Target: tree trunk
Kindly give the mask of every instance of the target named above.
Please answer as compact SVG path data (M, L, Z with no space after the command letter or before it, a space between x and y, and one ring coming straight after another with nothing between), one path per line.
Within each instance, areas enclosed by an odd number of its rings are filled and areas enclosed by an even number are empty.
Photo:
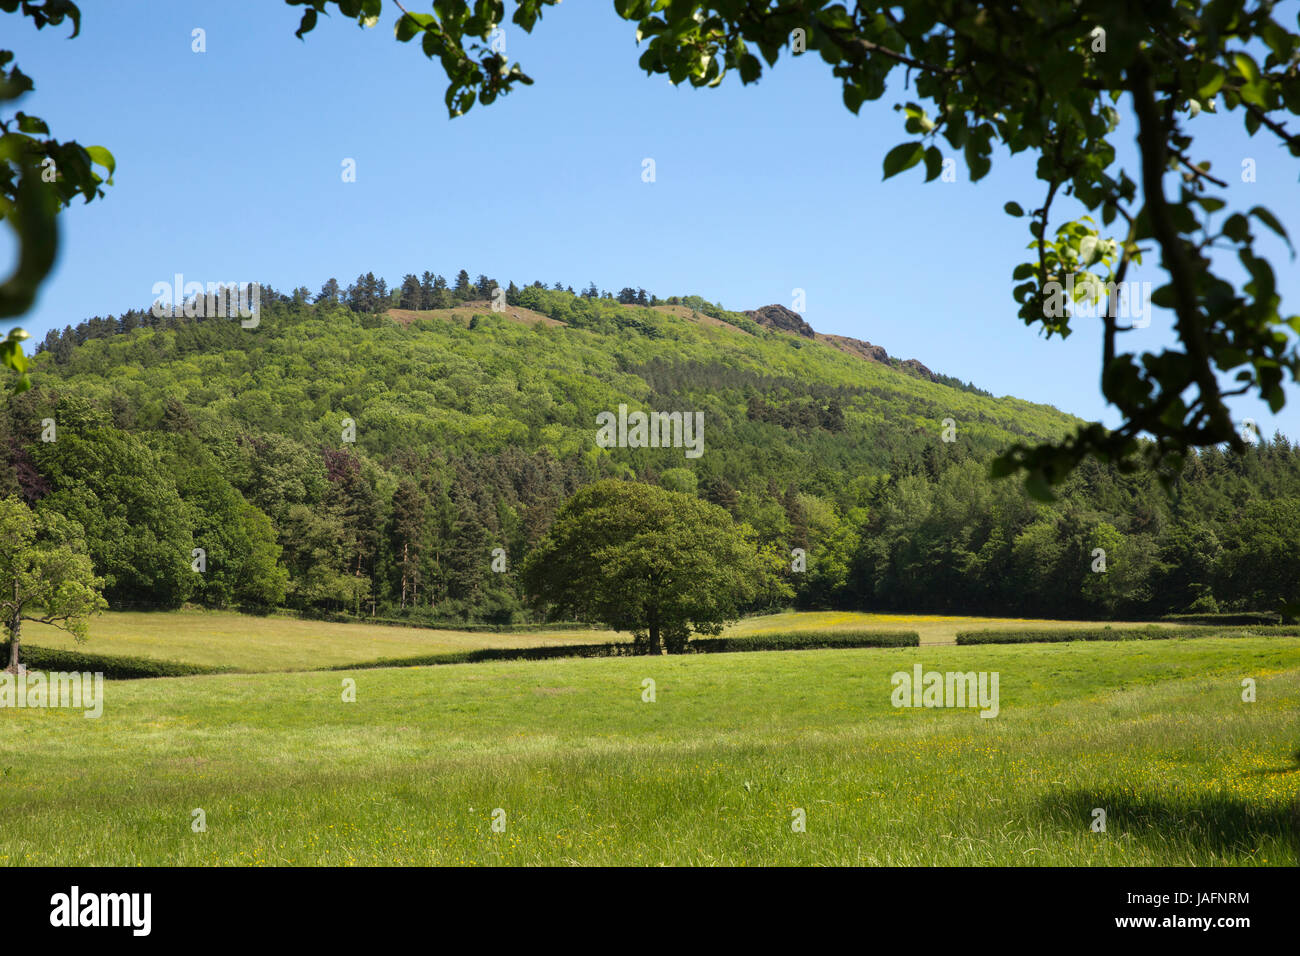
M659 623L657 610L652 609L649 614L648 631L648 653L652 655L664 654L661 641L661 632Z
M16 674L19 668L19 653L21 618L16 610L10 621L9 625L11 637L10 656L8 670Z
M359 589L354 587L354 617L359 618L360 614L360 598ZM361 553L359 550L355 574L356 579L360 577Z

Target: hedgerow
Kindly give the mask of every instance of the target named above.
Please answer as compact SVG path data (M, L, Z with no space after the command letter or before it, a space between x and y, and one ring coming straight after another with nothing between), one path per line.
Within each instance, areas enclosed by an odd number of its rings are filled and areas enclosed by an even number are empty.
M23 643L20 650L20 661L30 671L53 671L102 673L106 679L134 679L187 676L231 672L232 668L201 665L177 662L92 654L69 650L44 648ZM9 658L9 641L0 642L0 661L7 662Z
M846 631L842 632L788 632L731 638L700 638L688 642L686 653L719 653L833 648L855 648L920 646L917 632ZM412 657L383 659L357 664L334 665L331 670L435 665L504 660L539 660L565 658L598 658L642 656L641 646L632 642L578 645L551 645L528 648L489 648Z
M1300 627L1288 627L1260 625L1234 627L1218 626L1202 626L1162 627L1153 625L1145 628L1065 628L1049 630L987 630L958 632L956 639L957 645L1006 644L1082 641L1115 641L1218 637L1270 636L1300 636Z

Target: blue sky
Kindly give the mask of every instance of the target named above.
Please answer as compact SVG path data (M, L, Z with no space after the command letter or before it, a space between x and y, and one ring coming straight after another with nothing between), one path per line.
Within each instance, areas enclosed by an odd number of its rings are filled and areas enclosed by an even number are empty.
M61 260L24 326L38 340L48 328L148 305L153 285L181 272L191 281L262 281L284 290L373 271L395 284L406 272L482 272L504 281L641 286L661 296L696 293L737 310L791 301L793 288L806 290L808 321L820 331L858 337L1000 394L1012 394L1116 425L1099 392L1100 322L1080 321L1069 340L1045 340L1019 322L1010 293L1012 268L1027 256L1025 223L1001 212L1007 199L1033 209L1043 196L1029 157L999 157L987 178L972 185L959 159L956 183L924 182L919 168L882 183L882 155L907 137L892 105L910 98L900 89L854 116L842 106L838 84L818 57L785 58L754 87L732 78L715 90L682 89L638 69L634 25L618 20L608 0L579 0L550 10L531 36L508 28L507 49L537 83L453 121L443 107L444 77L413 45L394 42L392 3L379 27L365 31L339 17L325 18L304 43L293 37L301 9L266 0L82 0L83 30L76 39L5 16L6 40L38 87L20 107L47 120L56 136L111 148L119 168L106 199L66 212ZM1229 202L1269 207L1298 235L1297 164L1266 134L1247 138L1237 114L1202 114L1190 127L1199 140L1193 153L1230 181ZM1288 386L1289 406L1278 417L1250 399L1233 406L1264 431L1300 436L1300 389ZM1260 245L1272 254L1287 312L1300 311L1300 276L1280 240ZM1122 347L1155 350L1172 341L1169 316L1157 310L1150 327L1122 337ZM1257 182L1238 182L1245 156L1257 162ZM1151 261L1129 277L1162 283ZM1132 123L1121 128L1121 157L1131 157ZM206 53L191 51L193 29L206 30ZM656 160L656 182L641 181L644 158ZM356 183L341 181L346 158L356 160ZM12 242L0 238L0 264L12 260ZM1055 206L1065 216L1079 213L1068 200Z

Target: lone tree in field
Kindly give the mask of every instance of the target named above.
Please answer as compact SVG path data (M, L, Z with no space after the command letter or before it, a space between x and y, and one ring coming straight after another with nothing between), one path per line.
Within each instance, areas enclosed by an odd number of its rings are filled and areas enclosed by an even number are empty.
M18 670L22 622L26 620L53 625L69 632L79 641L85 641L90 616L104 609L107 605L99 590L103 582L93 574L91 563L67 520L56 514L38 515L16 497L0 498L0 617L10 642L9 670Z
M737 524L725 510L694 497L645 484L608 480L582 488L564 505L551 529L523 566L523 579L533 601L553 618L574 618L629 632L652 653L684 651L692 631L716 635L728 621L736 619L746 605L763 595L790 595L787 587L774 576L775 559L757 552L753 529Z

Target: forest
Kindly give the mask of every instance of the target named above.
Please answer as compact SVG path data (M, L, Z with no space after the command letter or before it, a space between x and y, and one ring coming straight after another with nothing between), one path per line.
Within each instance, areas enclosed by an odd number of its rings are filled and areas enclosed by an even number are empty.
M661 298L629 286L615 294L554 284L507 285L501 311L491 305L497 281L461 270L451 283L430 271L393 286L367 272L345 289L333 278L317 293L261 288L261 322L252 330L225 316L154 315L149 308L84 321L49 333L31 364L32 389L9 398L0 414L0 492L79 525L111 608L173 608L186 604L440 623L522 624L533 620L517 570L576 490L604 477L644 482L709 500L755 531L762 548L781 554L797 608L932 611L1093 619L1268 610L1300 598L1300 451L1281 435L1256 440L1242 454L1215 446L1192 456L1168 490L1151 475L1085 461L1048 504L1030 499L1019 480L990 478L990 460L1016 440L1061 438L1081 422L1067 414L889 361L880 362L760 323L696 296ZM700 459L665 448L602 448L596 442L596 416L623 403L638 409L702 411L708 438Z

